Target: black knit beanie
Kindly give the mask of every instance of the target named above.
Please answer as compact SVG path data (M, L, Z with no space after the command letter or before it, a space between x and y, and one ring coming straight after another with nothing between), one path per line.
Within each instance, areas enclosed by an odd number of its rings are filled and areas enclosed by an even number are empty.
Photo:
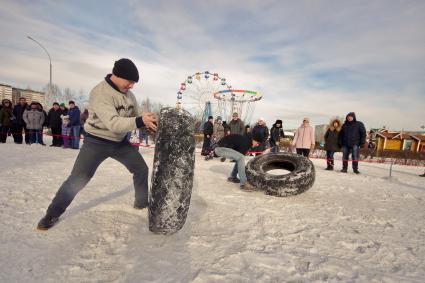
M115 62L112 72L115 76L131 81L136 82L138 82L139 78L139 74L136 66L131 60L126 58L121 59Z

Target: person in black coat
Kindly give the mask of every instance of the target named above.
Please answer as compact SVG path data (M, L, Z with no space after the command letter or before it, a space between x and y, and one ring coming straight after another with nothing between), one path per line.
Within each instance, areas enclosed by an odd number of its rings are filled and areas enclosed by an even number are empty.
M208 121L204 123L203 128L204 139L202 149L202 155L208 155L210 149L211 143L211 139L214 132L213 126L213 116L209 116L208 119Z
M324 137L325 143L325 148L327 156L327 165L326 170L333 170L334 168L334 153L341 150L340 149L339 142L338 143L339 138L339 134L341 130L342 124L342 122L337 118L333 118L330 122L327 130Z
M22 132L24 129L25 135L25 142L26 144L30 144L30 137L29 132L23 119L23 114L26 110L30 108L26 101L26 97L21 97L20 99L19 97L19 102L13 109L13 115L15 118L13 122L12 129L13 136L14 142L18 144L22 144L23 140L23 137Z
M282 120L276 120L275 125L274 123L270 131L270 137L269 141L271 149L271 152L279 152L280 150L279 146L280 138L282 138L284 137L284 133L282 127Z
M269 130L267 126L265 124L265 120L262 118L260 118L257 123L252 130L251 134L253 139L259 142L259 145L253 148L253 151L258 152L263 152L266 148L266 143L269 136Z
M341 131L339 135L339 145L343 150L343 168L340 172L347 173L349 157L350 153L352 154L352 160L353 172L357 174L361 173L358 171L359 150L365 145L366 139L366 130L364 124L356 119L356 116L354 112L347 113L346 119L342 127Z
M11 126L14 119L13 115L13 111L12 102L8 99L3 99L1 104L0 113L0 143L6 143L7 137L10 133Z
M50 146L61 147L62 145L62 141L61 137L62 131L62 121L61 116L63 113L61 109L60 108L59 103L55 102L54 102L52 107L49 111L47 117L47 127L51 128L52 138L52 145Z
M258 146L258 142L252 139L247 135L231 134L218 141L217 146L214 151L217 155L221 157L228 158L235 161L235 163L231 175L228 179L229 182L240 183L240 189L248 191L254 189L247 181L245 171L245 156L252 146ZM237 175L240 175L238 180Z

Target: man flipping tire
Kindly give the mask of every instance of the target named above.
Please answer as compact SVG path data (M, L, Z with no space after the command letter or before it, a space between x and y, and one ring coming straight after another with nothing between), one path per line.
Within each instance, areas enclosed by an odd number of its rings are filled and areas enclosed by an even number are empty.
M78 155L70 175L59 189L47 210L46 214L39 222L37 228L41 230L46 230L52 227L70 204L79 191L83 189L93 176L99 165L105 160L110 157L123 164L133 175L135 194L134 208L141 209L148 207L148 168L137 147L132 146L126 139L127 133L135 129L145 126L155 131L157 119L155 113L147 113L140 116L135 96L130 90L139 79L137 67L131 60L123 58L115 62L112 73L107 75L90 93L89 106L89 116L85 124L86 136L82 147Z

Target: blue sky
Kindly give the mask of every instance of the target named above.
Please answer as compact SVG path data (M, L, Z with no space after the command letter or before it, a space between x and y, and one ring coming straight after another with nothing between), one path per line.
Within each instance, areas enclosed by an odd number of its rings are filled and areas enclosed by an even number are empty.
M124 57L132 58L140 69L141 81L134 90L138 98L147 97L173 105L176 99L176 89L187 76L197 71L211 70L225 76L234 87L258 90L264 94L264 99L257 104L255 117L265 117L270 125L278 118L284 120L285 128L295 128L304 117L310 117L313 124L327 123L330 118L354 111L368 128L386 125L392 129L419 130L425 123L425 31L425 1L229 1L2 1L0 6L0 82L23 87L29 86L40 89L48 82L48 64L44 52L25 36L31 35L43 44L50 52L53 62L53 81L62 88L82 89L87 92L110 71L115 60Z

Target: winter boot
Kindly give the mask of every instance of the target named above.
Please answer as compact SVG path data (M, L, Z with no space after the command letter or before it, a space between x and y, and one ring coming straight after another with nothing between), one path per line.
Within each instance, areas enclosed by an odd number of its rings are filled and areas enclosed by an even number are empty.
M333 167L333 165L332 165L329 163L328 163L326 168L324 169L326 170L330 170L331 172L334 168Z
M343 169L340 171L343 173L347 173L348 165L348 161L343 161Z
M236 183L240 183L240 180L236 177L230 177L227 179L229 182Z
M249 192L255 191L255 187L254 187L250 184L247 182L245 184L240 186L240 188L242 191Z
M39 221L37 228L39 230L47 230L54 226L58 221L59 219L58 217L54 217L47 214Z
M359 170L358 169L358 161L353 161L353 172L356 174L360 174Z

